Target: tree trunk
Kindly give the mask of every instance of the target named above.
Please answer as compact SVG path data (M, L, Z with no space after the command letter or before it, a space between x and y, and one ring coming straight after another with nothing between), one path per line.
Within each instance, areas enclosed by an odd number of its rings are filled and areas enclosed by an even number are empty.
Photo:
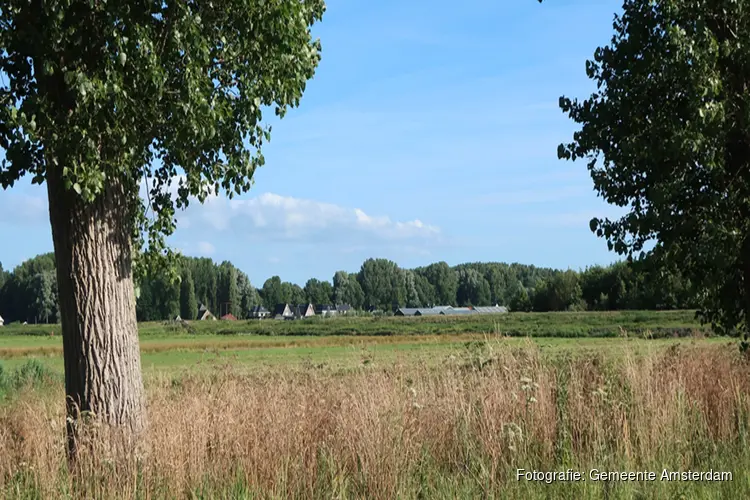
M744 326L743 339L745 343L744 348L748 347L747 343L750 338L750 236L746 236L743 244L741 261L742 263L743 285L742 291L744 294L743 300L744 310Z
M142 382L132 269L132 238L129 196L123 184L112 178L106 180L106 189L91 203L85 203L74 191L65 189L58 168L48 168L47 181L50 215L59 289L59 307L63 339L67 419L68 455L72 460L78 455L82 417L92 417L125 438L125 446L133 448L138 442L146 423L144 390Z

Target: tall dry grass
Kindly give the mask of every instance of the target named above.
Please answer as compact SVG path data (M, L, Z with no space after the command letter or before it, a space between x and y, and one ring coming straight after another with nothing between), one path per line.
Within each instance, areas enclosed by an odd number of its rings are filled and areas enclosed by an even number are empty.
M613 470L710 469L735 471L733 485L714 486L730 494L748 491L742 468L748 466L747 431L750 420L750 364L728 347L673 348L640 356L625 351L617 355L544 357L536 347L511 348L491 343L473 345L436 368L413 365L380 367L372 363L344 374L313 368L239 375L230 370L179 378L155 377L149 381L149 457L137 463L108 456L106 449L81 461L78 482L66 468L64 454L64 413L60 386L51 391L27 391L0 407L0 491L6 497L167 498L200 497L363 498L549 495L555 485L517 483L516 468L551 470L567 468ZM596 497L610 486L583 482L576 486L584 496Z

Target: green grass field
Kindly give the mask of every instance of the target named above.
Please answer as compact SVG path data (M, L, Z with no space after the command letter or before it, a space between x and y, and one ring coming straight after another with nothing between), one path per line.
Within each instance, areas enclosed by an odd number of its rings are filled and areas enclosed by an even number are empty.
M618 311L614 312L596 312L514 313L497 315L416 317L338 317L328 318L316 317L295 321L259 320L235 321L192 321L187 328L176 323L160 322L141 323L139 327L142 338L188 335L253 335L286 336L363 335L367 336L392 335L434 335L476 333L480 334L493 333L509 336L574 337L616 337L624 334L639 335L648 334L655 337L686 335L697 332L710 334L710 328L703 326L696 320L694 311ZM0 330L0 338L17 335L24 336L47 336L60 334L59 325L27 325L11 324Z
M11 326L0 330L0 460L0 498L18 498L745 498L750 490L750 362L740 354L735 340L716 336L695 321L692 312L658 312L515 314L484 318L356 318L287 322L195 322L190 329L159 323L140 324L142 361L149 404L151 460L135 468L103 453L80 467L83 479L74 480L65 467L62 344L59 332L40 326ZM552 483L516 481L517 468L544 471L656 471L731 471L732 481L714 482L661 481Z
M553 313L514 313L496 316L403 318L393 317L316 318L300 321L220 321L190 322L187 327L171 323L140 323L142 363L145 372L203 369L228 363L250 369L282 364L304 366L310 363L335 368L350 368L360 357L364 362L437 364L463 350L466 343L503 337L508 345L522 345L526 337L534 338L543 351L620 349L624 346L638 350L669 344L673 339L689 336L693 338L706 337L714 342L723 340L712 338L710 329L696 322L693 311L627 311L623 312ZM58 325L10 325L0 330L0 363L11 370L30 359L38 359L55 371L62 371L62 342Z

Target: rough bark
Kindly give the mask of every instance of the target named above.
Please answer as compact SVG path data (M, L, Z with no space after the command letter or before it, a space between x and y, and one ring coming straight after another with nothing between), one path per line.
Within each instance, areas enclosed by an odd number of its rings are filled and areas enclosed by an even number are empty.
M742 267L743 287L742 292L744 292L743 303L744 309L743 313L744 325L743 339L746 344L750 338L750 236L745 238L742 250Z
M135 446L145 426L146 420L135 307L135 296L132 272L132 250L128 190L115 179L107 179L106 188L93 203L84 203L74 191L65 189L57 169L48 169L47 180L50 216L59 288L59 305L63 339L69 458L74 459L79 449L82 417L91 417L126 438L126 447Z

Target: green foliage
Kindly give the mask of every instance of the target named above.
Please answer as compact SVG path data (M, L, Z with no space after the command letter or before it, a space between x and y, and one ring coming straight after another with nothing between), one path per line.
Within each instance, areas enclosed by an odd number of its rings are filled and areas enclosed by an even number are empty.
M458 271L458 284L456 300L459 306L486 306L490 305L491 295L491 291L489 283L485 278L478 270L469 268L463 268Z
M534 300L534 311L550 311L581 310L586 308L582 298L582 290L579 284L579 275L573 271L570 270L557 274L549 280L540 282L535 289Z
M3 283L0 289L0 313L6 322L20 321L35 322L57 322L58 300L54 259L53 254L49 253L36 256L23 262L10 273L3 273Z
M338 271L334 274L333 281L333 299L336 304L348 304L358 310L364 306L364 293L357 279L356 274L350 274L344 271Z
M238 271L230 262L226 261L219 266L219 281L218 286L219 310L214 312L220 316L230 313L236 317L241 317L241 298L238 286Z
M377 317L369 314L338 316L323 319L319 317L301 321L258 321L254 320L230 322L196 321L191 323L190 334L213 336L220 334L279 336L319 336L362 335L373 336L396 335L413 335L486 334L517 337L548 337L571 338L592 337L603 338L622 337L624 332L630 337L662 338L700 336L712 336L713 332L708 324L703 326L694 318L694 311L608 311L604 312L557 312L524 314L520 313L476 315L406 317L391 316ZM14 355L12 347L39 347L49 343L59 346L59 339L49 337L51 331L59 336L60 326L13 324L0 330L0 356ZM183 327L162 321L139 323L141 339L162 338L170 341L174 336L183 337L187 332ZM5 346L11 347L11 351L1 351ZM281 340L283 346L287 347L287 341Z
M456 271L450 268L446 262L439 262L430 265L423 269L418 271L425 276L434 289L436 303L442 305L456 305L456 300L458 285L458 277Z
M402 274L396 263L386 259L368 259L362 265L357 277L359 283L364 294L364 304L383 310L390 310L394 307L398 307L406 303L406 283Z
M697 288L674 266L664 267L654 258L630 263L620 262L606 267L594 266L580 272L556 270L518 264L492 263L469 263L447 268L457 276L456 298L447 302L462 305L493 305L492 296L504 298L497 302L519 311L654 309L696 309L698 302ZM139 321L171 320L178 312L184 318L193 318L185 315L186 300L190 302L186 274L190 274L193 282L195 300L217 315L222 314L221 304L230 295L239 298L239 305L233 301L231 310L237 318L244 318L251 307L260 303L272 310L278 303L348 304L357 310L365 306L365 296L356 275L339 270L333 277L333 286L327 281L309 280L304 289L275 277L268 279L260 291L254 288L246 274L227 262L217 266L210 258L191 258L181 257L179 261L182 282L169 283L167 274L148 276L142 281L137 302L137 313ZM39 274L54 276L54 264L49 254L26 262L9 274L5 284L0 290L0 313L8 322L21 320L44 321L44 315L35 312L44 295L38 292ZM394 286L400 304L412 307L428 307L445 303L437 300L436 286L427 278L438 279L451 275L444 272L430 273L424 268L412 270L402 269L390 266L375 266L368 271L387 273L381 277L375 276L372 281L385 284L386 290L375 294L386 298L379 306L389 311L393 303ZM54 321L57 315L56 308L49 321ZM234 276L234 282L228 281L228 277Z
M35 322L49 323L50 322L56 322L57 310L57 283L54 271L46 271L37 274L32 278L29 291L34 298L31 314L34 316Z
M530 298L526 288L520 285L516 294L511 300L510 305L510 310L516 312L529 312L532 310L532 306Z
M288 303L289 297L284 295L281 279L277 276L273 276L265 281L262 288L261 293L264 305L268 310L273 311L273 310L277 304Z
M291 304L299 305L300 304L307 303L305 294L303 289L299 285L286 282L281 285L286 290L288 290L289 302Z
M136 272L156 274L163 256L170 256L163 237L174 232L175 210L186 206L192 196L203 202L209 193L225 192L229 196L249 190L255 169L264 164L262 146L270 137L270 126L263 124L263 110L270 107L282 118L289 107L297 105L320 60L321 44L312 38L310 27L321 18L325 9L323 0L280 0L272 2L226 1L222 2L148 1L138 3L112 0L105 2L8 2L0 10L0 70L6 77L0 89L0 145L6 152L0 168L0 186L7 188L28 173L37 184L53 175L85 201L95 200L114 181L125 186L131 197L134 239L147 250ZM146 202L138 196L140 182L148 178ZM176 197L170 193L170 186L176 187Z
M403 285L405 292L405 307L420 307L423 305L422 298L420 295L420 291L417 286L416 274L410 270L401 270L402 274Z
M30 359L13 371L7 371L0 363L0 402L7 395L17 393L25 389L32 387L43 387L59 377L37 359Z
M238 270L237 273L237 287L240 298L239 314L234 315L241 319L246 317L250 309L254 306L259 304L260 302L257 291L252 285L246 274Z
M180 316L186 320L195 320L198 316L198 306L195 293L195 287L191 272L189 268L185 268L182 272L182 276L180 288Z
M744 2L681 0L626 0L613 25L615 32L610 44L596 49L593 60L586 62L586 75L596 83L597 90L584 102L561 97L560 108L582 128L575 132L573 142L559 146L560 158L586 160L597 192L608 202L629 209L620 219L592 219L590 228L620 254L642 257L649 242L656 241L654 253L663 263L676 265L698 290L703 318L730 333L737 328L750 329L750 178L746 175L750 153L750 89L746 86L750 53L750 12Z
M419 302L421 306L430 306L436 304L436 297L435 288L423 274L415 271L414 276L416 290L419 298Z
M333 286L327 281L321 281L312 277L306 283L304 288L305 298L306 302L314 304L331 304L333 296Z

